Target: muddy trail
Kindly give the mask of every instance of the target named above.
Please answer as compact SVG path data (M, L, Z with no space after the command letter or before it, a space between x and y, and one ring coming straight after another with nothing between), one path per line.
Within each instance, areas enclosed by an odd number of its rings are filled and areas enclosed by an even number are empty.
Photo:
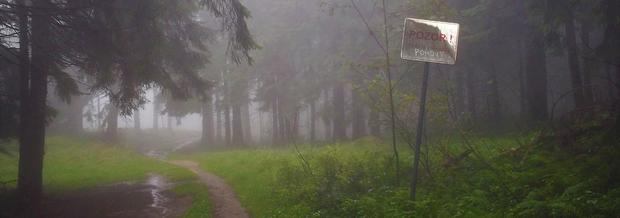
M192 201L190 197L178 197L170 191L176 184L168 182L162 175L151 174L145 182L125 182L80 190L48 197L45 201L42 213L43 217L84 217L95 218L99 217L130 218L181 217L191 205ZM189 161L167 161L166 158L169 153L192 146L196 139L178 141L174 146L166 148L162 147L140 146L139 152L152 158L168 162L187 169L195 173L204 184L208 186L210 200L213 204L213 215L217 218L233 218L250 217L241 205L231 187L222 179L213 174L201 170L196 163Z
M221 178L213 174L201 170L197 163L191 161L181 160L179 161L170 161L172 163L190 170L199 176L200 180L208 186L209 196L213 204L214 218L245 218L250 217L246 211L241 205L236 196L232 188Z
M191 198L180 198L169 191L174 185L161 176L153 174L144 182L136 183L126 182L71 192L49 197L44 203L43 217L113 217L124 218L179 217L188 209L191 204Z

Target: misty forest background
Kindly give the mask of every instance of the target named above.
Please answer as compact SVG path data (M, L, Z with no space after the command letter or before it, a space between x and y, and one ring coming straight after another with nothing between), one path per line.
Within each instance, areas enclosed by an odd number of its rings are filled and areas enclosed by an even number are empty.
M19 170L0 171L18 174L2 176L5 192L17 191L20 201L36 205L45 189L44 154L45 134L56 137L84 137L112 144L129 143L136 138L178 137L195 141L194 148L173 154L171 158L191 159L230 182L251 214L260 217L316 216L321 217L449 217L458 216L613 217L620 213L620 150L618 146L620 82L620 1L614 0L382 0L262 0L258 1L212 0L163 1L159 0L116 1L75 0L0 0L0 131L2 156L19 155ZM459 23L461 27L456 65L431 65L424 143L419 151L414 150L423 64L399 59L404 18L411 17ZM414 152L420 152L419 184L410 184Z

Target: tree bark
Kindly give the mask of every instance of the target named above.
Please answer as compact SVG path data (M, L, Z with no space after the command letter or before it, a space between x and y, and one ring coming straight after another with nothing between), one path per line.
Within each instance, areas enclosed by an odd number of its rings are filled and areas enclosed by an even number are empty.
M455 105L456 119L461 121L463 113L466 111L465 108L466 103L465 102L466 97L465 94L465 73L459 72L457 72L455 76L456 76L455 98Z
M159 120L161 109L161 103L157 93L159 92L155 89L153 91L154 100L153 101L153 128L154 130L158 130L159 128Z
M231 112L229 105L224 105L224 111L223 109L224 115L224 142L226 146L230 146L231 144L231 116L230 112Z
M232 128L233 132L232 139L233 146L244 146L243 130L241 112L241 108L240 104L237 102L233 104L232 111L233 115L232 116L232 124L233 124Z
M353 139L358 139L365 136L367 131L366 128L366 121L364 108L360 94L356 90L352 89L351 91L352 95L351 100L352 98L352 108L351 106L352 114L352 135Z
M241 113L242 120L243 134L244 142L247 143L252 143L252 129L251 118L250 109L251 103L249 99L248 98L249 94L243 97L245 100L243 105L241 109L242 109L242 115Z
M526 91L528 108L529 120L535 122L546 121L548 118L548 106L547 83L546 56L545 52L544 33L536 27L530 26L530 35L531 37L527 46L526 73L525 77L526 79L527 93Z
M140 109L135 109L137 110L134 110L133 118L134 124L134 128L139 131L141 130L141 124L140 113Z
M311 142L315 141L316 139L316 102L315 100L311 100L310 105L310 131L309 138Z
M466 79L467 81L467 101L468 111L471 121L475 122L477 119L477 99L476 78L476 74L475 70L469 69L467 75Z
M277 98L274 94L272 101L272 143L276 144L277 143L279 142L279 115Z
M345 140L346 138L345 112L345 94L344 85L341 81L335 84L334 89L333 105L334 113L333 134L333 139L337 141Z
M46 13L40 13L32 16L32 45L31 50L32 52L31 61L32 66L30 78L30 102L28 102L29 107L25 107L31 118L27 123L27 127L21 135L31 138L20 143L20 147L18 177L18 198L23 206L29 207L29 211L33 216L37 216L37 211L40 211L42 192L42 178L45 137L45 130L47 111L46 96L47 98L47 81L52 62L49 54L53 54L50 38L52 18L50 14ZM50 0L37 0L33 2L33 7L38 8L51 8L52 4ZM27 20L20 20L20 25L27 23ZM22 12L20 18L26 17ZM23 48L27 48L27 44L24 44ZM23 50L22 55L27 54ZM26 63L22 61L22 66ZM22 72L27 72L23 68Z
M597 71L596 63L591 59L595 57L590 50L590 52L586 52L590 47L590 34L592 30L592 26L587 22L582 22L581 38L584 44L583 49L584 58L583 59L584 65L583 74L584 78L583 83L584 99L584 103L589 106L595 102L595 98L593 90L594 88L592 82L592 76L595 71Z
M213 112L213 105L212 100L213 99L209 98L203 103L202 108L202 135L201 133L202 138L201 140L203 144L205 144L208 146L212 146L212 145L214 141Z
M118 135L118 124L119 110L117 106L110 102L109 105L110 110L109 111L107 117L107 123L106 136L108 140L116 140Z
M368 123L370 127L370 134L376 137L381 137L381 132L380 113L376 109L372 108L371 109L369 115Z
M567 37L566 41L567 45L569 67L571 75L571 79L573 91L573 95L576 108L580 108L584 107L585 103L584 99L583 82L581 77L579 57L576 39L576 34L574 20L573 9L569 7L567 13L567 19L565 25L565 33Z
M215 141L219 146L222 142L222 126L221 105L220 96L218 92L216 92L215 95L215 112L216 116L215 131Z

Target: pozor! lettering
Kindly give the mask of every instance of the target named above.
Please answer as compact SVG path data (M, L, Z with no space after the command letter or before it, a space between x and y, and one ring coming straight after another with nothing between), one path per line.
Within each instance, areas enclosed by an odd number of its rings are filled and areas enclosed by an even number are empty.
M407 35L408 36L408 40L422 40L439 41L443 41L445 42L452 41L453 37L452 35L448 36L442 33L427 32L419 31L409 31Z

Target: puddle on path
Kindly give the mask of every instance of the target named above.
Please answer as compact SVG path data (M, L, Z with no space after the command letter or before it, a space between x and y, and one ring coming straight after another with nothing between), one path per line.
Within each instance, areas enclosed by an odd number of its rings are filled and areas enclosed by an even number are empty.
M143 183L131 183L127 182L68 193L52 197L46 201L44 217L103 217L126 218L159 217L179 217L191 204L191 199L187 198L179 198L170 193L169 189L173 187L164 177L153 174Z

